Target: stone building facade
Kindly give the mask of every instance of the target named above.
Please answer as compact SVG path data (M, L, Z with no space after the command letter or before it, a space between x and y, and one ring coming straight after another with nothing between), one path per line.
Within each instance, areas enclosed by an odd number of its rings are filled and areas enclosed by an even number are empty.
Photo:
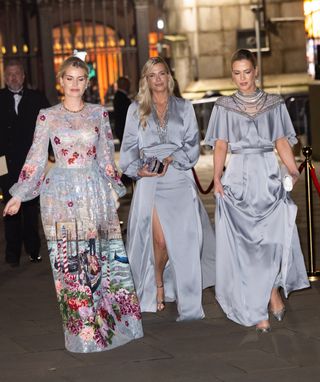
M176 75L183 89L189 81L200 79L221 78L230 76L230 57L233 51L243 46L246 34L249 41L255 38L255 16L251 9L252 5L257 4L257 0L166 0L164 6L167 26L166 33L170 35L180 35L180 41L172 43L170 51L171 59L176 70ZM273 74L306 72L307 68L306 57L306 41L304 25L303 1L291 0L267 0L260 2L264 10L261 14L261 27L265 37L263 43L266 51L262 52L263 74Z

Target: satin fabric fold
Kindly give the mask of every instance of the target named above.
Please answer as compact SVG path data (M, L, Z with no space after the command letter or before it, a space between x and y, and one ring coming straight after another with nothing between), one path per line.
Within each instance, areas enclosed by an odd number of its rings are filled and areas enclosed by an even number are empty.
M198 130L193 108L190 102L172 97L170 101L167 143L161 145L154 120L151 114L148 120L148 126L144 129L140 127L137 115L137 103L132 104L127 117L126 126L120 157L120 166L124 173L138 180L136 186L131 206L128 223L127 252L134 280L142 311L148 311L155 312L157 307L152 231L152 213L156 208L164 234L169 258L164 274L165 301L177 301L178 315L178 320L202 319L204 315L201 303L203 288L213 285L215 281L214 234L211 223L201 201L198 196L191 169L197 161L199 156L199 143ZM161 160L170 155L175 158L164 177L144 177L139 179L136 172L141 164L141 158L155 156Z
M281 174L277 158L272 149L276 140L285 137L291 144L296 141L295 134L291 121L282 99L278 96L272 95L268 106L253 117L235 109L231 97L220 97L213 110L204 142L214 147L217 140L224 140L228 142L228 147L231 154L226 170L221 180L224 190L224 196L216 195L215 227L216 231L216 297L228 318L242 325L250 326L268 318L268 306L272 288L282 286L286 298L291 291L309 287L309 283L306 272L295 221L297 212L297 208L290 196L283 188Z

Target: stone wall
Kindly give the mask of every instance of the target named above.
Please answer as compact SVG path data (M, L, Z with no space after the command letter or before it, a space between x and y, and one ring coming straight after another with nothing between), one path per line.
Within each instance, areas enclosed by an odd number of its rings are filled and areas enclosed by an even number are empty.
M254 13L249 9L251 5L256 4L257 0L167 0L164 5L167 23L166 33L173 34L182 34L187 37L190 47L191 60L195 66L194 71L196 79L229 77L230 73L230 57L233 51L237 49L237 30L254 29ZM305 72L307 67L305 55L305 39L304 24L300 21L271 23L267 21L269 41L270 51L263 53L263 70L265 74ZM265 15L267 20L271 18L296 17L303 17L303 1L289 0L266 0L266 6Z

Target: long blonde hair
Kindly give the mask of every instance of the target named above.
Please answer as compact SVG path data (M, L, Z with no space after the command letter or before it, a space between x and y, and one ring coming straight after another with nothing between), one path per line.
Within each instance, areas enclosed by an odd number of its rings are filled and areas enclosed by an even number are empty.
M173 94L174 85L174 81L169 68L166 62L162 58L158 56L159 57L153 57L148 60L143 67L141 74L141 77L139 83L139 91L137 95L136 99L139 105L138 110L138 114L140 122L143 128L145 128L147 124L147 120L152 110L152 96L151 92L149 88L148 81L147 77L151 71L154 65L159 64L163 65L169 77L168 86L168 91L169 95Z

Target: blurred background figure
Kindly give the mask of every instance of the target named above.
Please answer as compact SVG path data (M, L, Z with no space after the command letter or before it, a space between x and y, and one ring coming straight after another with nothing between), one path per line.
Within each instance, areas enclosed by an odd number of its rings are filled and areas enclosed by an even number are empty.
M92 77L90 80L89 84L84 94L84 101L87 102L95 104L100 104L100 98L98 84L97 77Z
M115 133L121 144L123 137L126 119L127 111L131 103L129 96L130 86L131 84L129 78L125 77L119 77L117 81L117 90L114 96L113 102L114 110Z
M46 97L38 91L29 89L24 86L25 78L24 68L21 62L17 61L9 61L6 66L4 74L6 87L0 90L0 133L1 137L0 148L0 156L4 157L8 169L7 174L0 176L0 186L3 192L4 202L7 202L11 197L9 193L10 187L18 181L19 175L29 150L31 146L37 117L39 110L50 106ZM4 221L6 246L5 253L5 261L12 266L19 266L22 245L24 244L26 252L29 254L31 262L37 262L42 260L39 254L40 246L40 239L38 231L38 198L31 201L27 201L23 203L19 213L13 216L5 216Z

